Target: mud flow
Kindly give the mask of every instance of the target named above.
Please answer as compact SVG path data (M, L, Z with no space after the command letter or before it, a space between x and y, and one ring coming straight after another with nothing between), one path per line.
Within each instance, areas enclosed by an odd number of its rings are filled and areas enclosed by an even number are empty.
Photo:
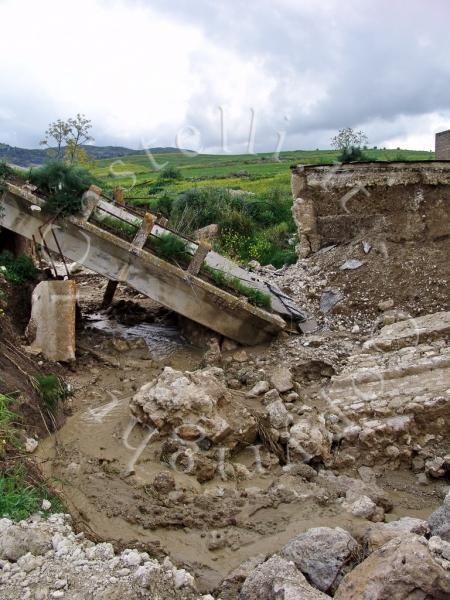
M40 443L36 456L43 471L60 490L75 521L96 539L111 541L119 547L138 546L157 557L168 555L179 565L187 568L196 576L201 592L213 591L228 573L250 557L272 554L295 535L315 526L340 526L356 534L367 528L367 521L344 510L345 481L319 464L314 466L286 464L271 452L259 436L255 442L232 453L216 450L214 468L211 474L209 461L194 473L184 456L168 452L168 436L157 436L152 428L139 424L130 410L129 402L140 388L160 375L165 366L180 371L194 371L203 366L209 352L195 348L184 339L173 320L158 317L147 307L136 322L129 316L133 312L127 304L128 324L114 311L98 311L92 285L88 294L81 287L80 302L85 326L79 333L79 357L74 371L69 378L75 392L68 402L69 415L63 427ZM382 475L374 486L389 490L389 500L385 501L388 521L404 515L426 517L440 502L433 485L418 491L414 475L406 470ZM236 349L222 352L222 363L225 370L235 364ZM256 348L248 358L257 366L267 352L267 348ZM258 402L241 393L242 403L251 411ZM196 444L195 437L187 446Z

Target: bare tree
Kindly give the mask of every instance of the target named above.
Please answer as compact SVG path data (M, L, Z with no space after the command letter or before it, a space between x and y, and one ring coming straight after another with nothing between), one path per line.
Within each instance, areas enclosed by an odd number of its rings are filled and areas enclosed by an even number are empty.
M66 144L65 159L71 164L78 162L77 157L84 152L81 146L89 141L93 141L94 138L89 133L92 126L91 120L87 119L85 115L78 113L75 118L71 118L66 122L69 126L69 132L66 138Z
M70 126L68 121L63 121L62 119L58 119L57 121L50 123L45 133L45 138L39 143L42 145L49 146L49 140L54 140L56 148L49 148L48 152L57 160L61 160L63 153L63 147L70 132Z
M350 149L351 147L358 148L368 143L368 139L366 135L363 131L354 131L352 128L348 127L339 130L338 134L331 139L331 146L337 149L344 151Z

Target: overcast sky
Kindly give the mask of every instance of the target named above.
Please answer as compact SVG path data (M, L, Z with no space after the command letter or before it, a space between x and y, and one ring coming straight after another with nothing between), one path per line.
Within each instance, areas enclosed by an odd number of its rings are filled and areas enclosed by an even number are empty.
M284 149L329 147L331 136L341 127L349 126L366 131L371 145L431 150L434 146L434 132L450 128L450 0L130 0L0 0L0 142L26 147L37 147L49 121L83 112L92 120L96 144L115 144L135 147L178 145L202 151L274 151L279 144Z

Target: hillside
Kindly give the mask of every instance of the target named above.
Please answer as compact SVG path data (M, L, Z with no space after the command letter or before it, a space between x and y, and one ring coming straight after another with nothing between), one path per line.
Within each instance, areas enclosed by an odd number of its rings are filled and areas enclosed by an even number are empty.
M16 147L0 143L0 161L5 161L9 163L23 167L28 167L43 164L49 157L48 149L28 149ZM85 145L84 148L93 160L108 159L132 155L145 155L145 150L137 150L119 146L101 146ZM179 151L177 149L169 147L160 147L156 148L152 148L150 152L161 154Z
M161 168L166 165L175 166L180 172L183 178L165 182L162 192L174 194L193 187L217 187L239 189L258 194L265 192L274 185L290 190L290 165L295 164L330 164L337 160L339 152L331 150L301 150L281 152L277 161L272 153L234 155L188 154L180 151L163 154L156 150L152 152L154 163L143 153L127 155L122 165L115 165L113 175L110 168L111 162L107 159L99 160L92 171L96 176L104 180L104 189L120 185L127 189L126 195L133 203L146 205L149 196L155 196L155 190L150 189L159 177L159 170L155 165ZM364 152L370 160L434 160L434 152L397 149L391 150L372 149Z

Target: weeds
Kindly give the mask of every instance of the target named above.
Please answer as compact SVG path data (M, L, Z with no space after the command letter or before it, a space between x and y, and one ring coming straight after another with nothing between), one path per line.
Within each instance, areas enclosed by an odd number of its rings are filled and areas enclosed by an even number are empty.
M34 377L34 385L44 405L51 414L55 414L59 403L70 395L70 391L66 383L61 378L52 373L47 375L38 375Z
M13 399L6 395L0 393L0 458L2 458L6 452L8 446L18 446L19 444L18 438L14 426L17 422L18 416L10 409Z
M186 246L187 242L181 238L171 233L165 233L159 237L151 236L150 241L150 246L158 256L172 262L186 262Z
M231 276L220 270L212 268L207 265L203 265L202 269L213 281L219 288L228 288L246 297L249 301L253 305L268 309L271 309L271 300L270 295L258 289L248 286L242 281L239 278Z
M0 253L0 268L6 280L14 284L22 284L27 281L35 278L37 271L31 259L27 255L22 255L15 257L12 252L6 250Z
M112 231L116 234L120 236L124 237L128 239L132 239L135 235L137 231L138 227L137 226L120 219L102 214L101 217L97 211L94 216L94 220L108 229Z
M27 518L32 514L42 509L42 500L50 500L52 512L63 512L63 506L59 499L51 494L44 484L29 481L25 468L22 466L16 466L0 473L0 517L4 516L16 521L22 520ZM50 511L44 511L45 515Z

